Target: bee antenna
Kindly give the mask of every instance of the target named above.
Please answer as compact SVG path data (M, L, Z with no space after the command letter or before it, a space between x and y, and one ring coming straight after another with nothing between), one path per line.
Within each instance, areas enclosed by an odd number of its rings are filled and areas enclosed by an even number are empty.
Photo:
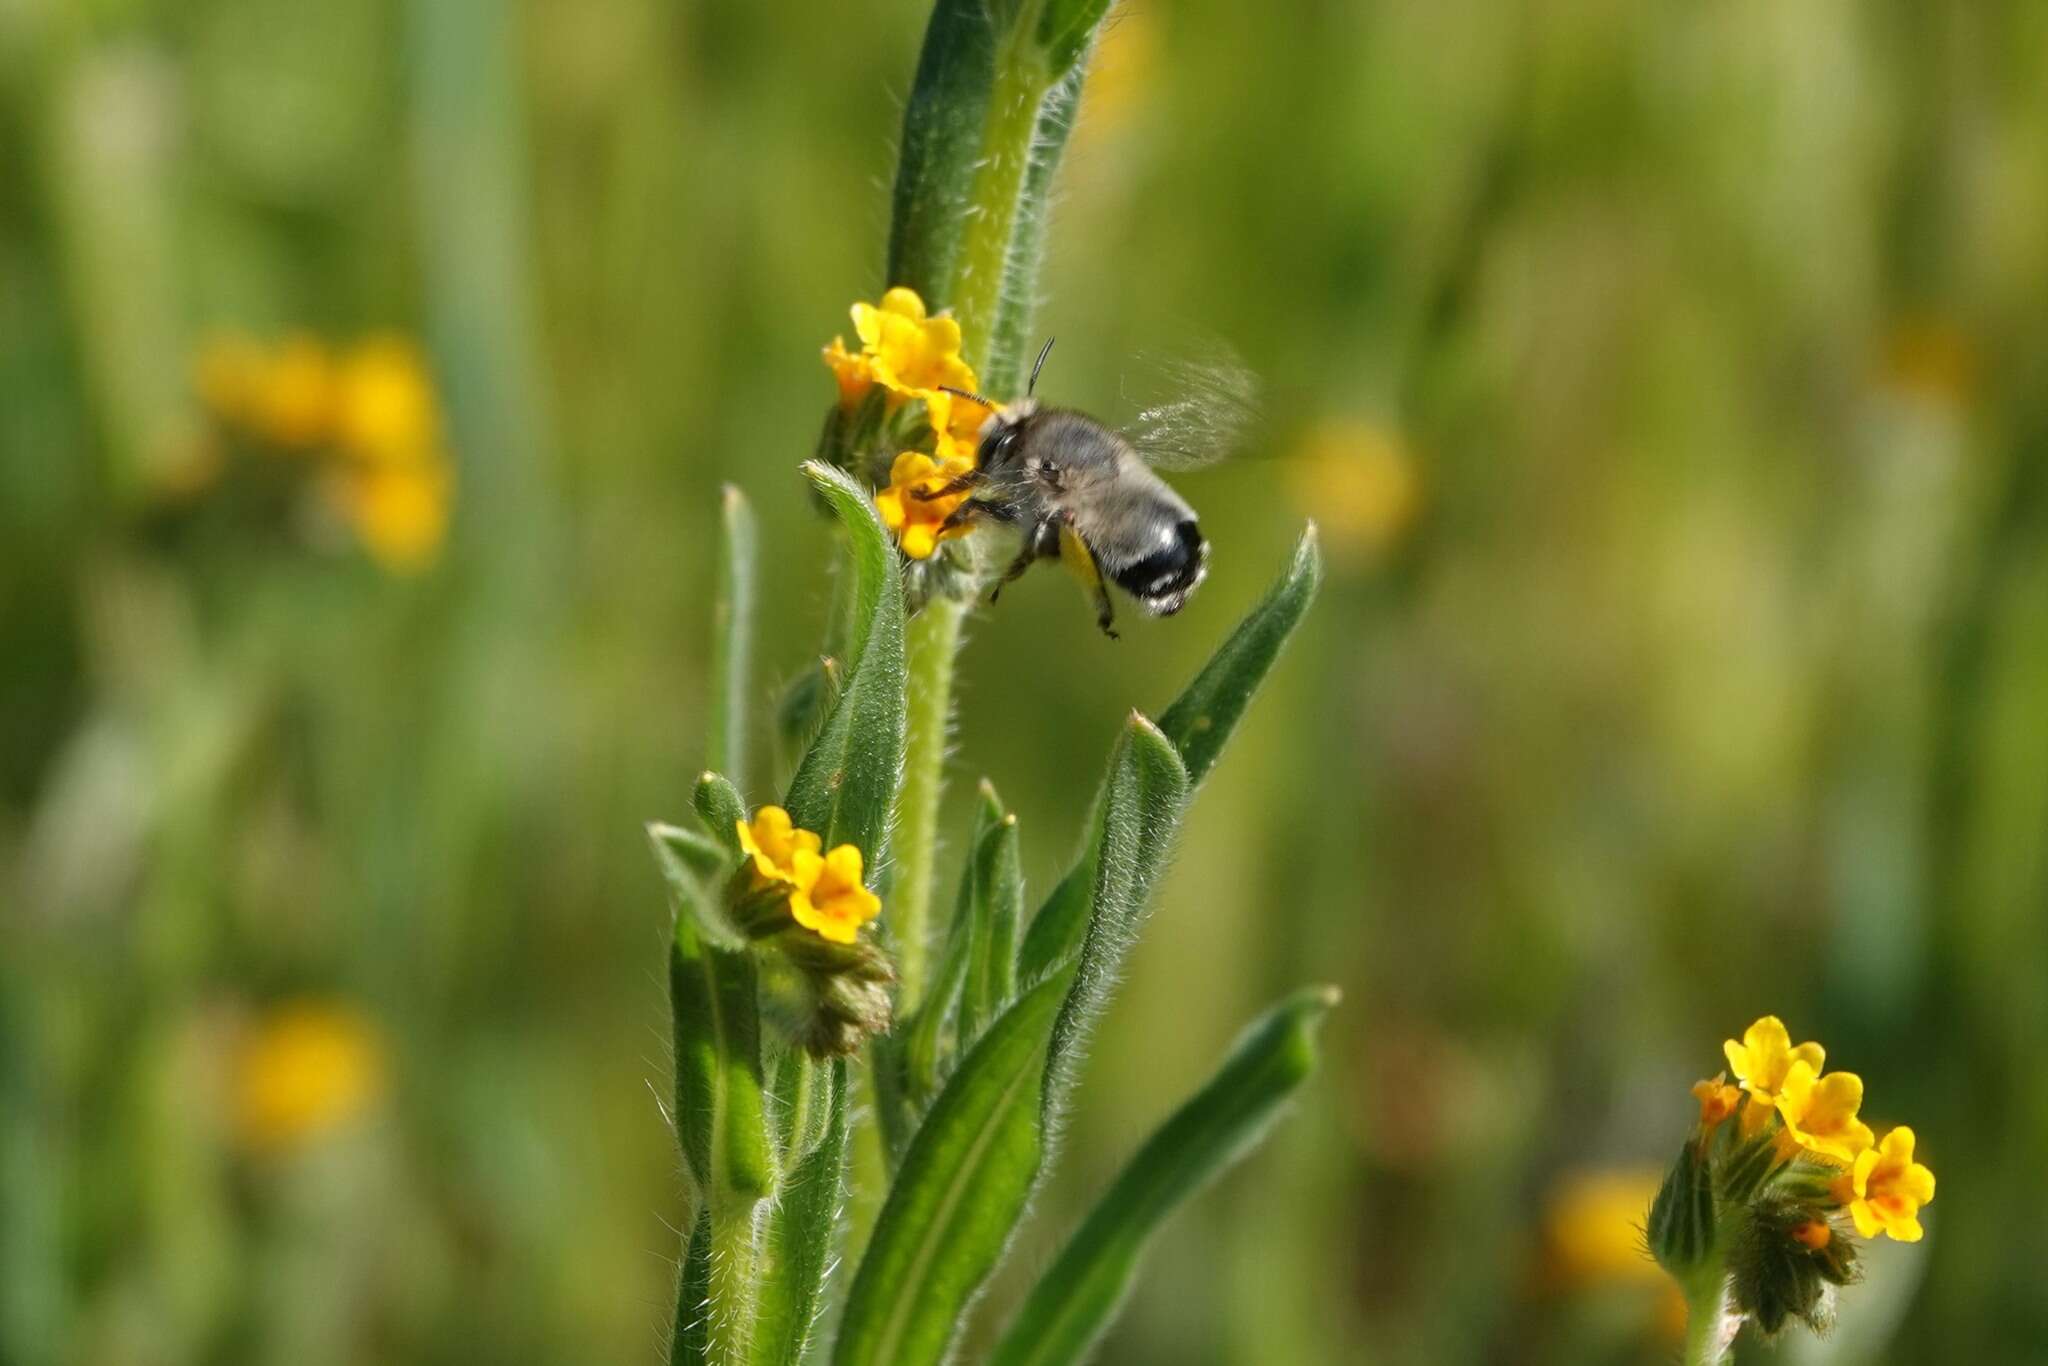
M1049 337L1036 358L1032 368L1027 386L1027 396L1034 395L1036 382L1056 339Z
M978 394L950 386L941 385L937 387L939 391L970 401L993 411L999 406L993 402Z

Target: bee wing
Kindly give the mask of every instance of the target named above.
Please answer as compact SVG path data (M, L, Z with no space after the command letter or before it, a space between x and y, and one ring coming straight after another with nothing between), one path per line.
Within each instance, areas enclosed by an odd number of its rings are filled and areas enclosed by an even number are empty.
M1146 462L1167 471L1199 468L1224 459L1239 447L1261 416L1257 380L1232 351L1221 343L1211 343L1198 354L1139 358L1142 381L1127 376L1123 387L1124 399L1136 410L1123 427L1123 433Z

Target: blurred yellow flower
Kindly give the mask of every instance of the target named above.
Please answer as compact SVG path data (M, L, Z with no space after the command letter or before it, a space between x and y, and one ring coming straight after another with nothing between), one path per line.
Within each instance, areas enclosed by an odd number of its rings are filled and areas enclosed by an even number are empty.
M1421 504L1420 482L1413 456L1395 433L1361 420L1328 420L1311 431L1289 463L1289 481L1299 507L1317 520L1325 541L1336 553L1363 560L1390 547L1412 524Z
M880 898L864 886L862 852L853 844L842 844L820 858L815 852L799 849L793 856L797 884L790 897L790 910L797 923L836 943L851 944L856 940L860 926L880 914Z
M1776 1098L1777 1110L1791 1137L1808 1150L1845 1163L1851 1162L1872 1144L1872 1130L1856 1117L1863 1098L1863 1083L1858 1075L1840 1071L1821 1076L1804 1057L1792 1062Z
M224 421L240 425L252 424L257 408L257 397L264 379L267 357L259 343L242 332L217 332L202 341L193 362L193 384L202 402L211 412Z
M1934 1198L1935 1182L1932 1170L1914 1160L1915 1134L1909 1127L1900 1126L1888 1132L1880 1145L1857 1153L1850 1175L1850 1214L1859 1233L1867 1238L1883 1233L1903 1243L1921 1240L1924 1231L1917 1216L1920 1208Z
M337 435L342 445L363 461L375 464L438 463L442 436L438 399L419 347L403 337L389 334L366 339L353 348L341 365L338 382Z
M1724 1042L1724 1053L1733 1072L1750 1094L1767 1103L1775 1102L1790 1069L1797 1063L1805 1062L1816 1075L1824 1063L1824 1050L1820 1044L1811 1041L1792 1048L1788 1030L1777 1016L1766 1016L1757 1020L1745 1031L1742 1041L1728 1040Z
M1553 1185L1547 1197L1541 1229L1542 1284L1555 1294L1578 1294L1603 1286L1647 1287L1658 1292L1657 1328L1661 1335L1675 1339L1683 1330L1685 1314L1683 1297L1646 1251L1644 1226L1663 1177L1655 1168L1619 1168L1566 1174Z
M752 822L736 821L739 841L758 878L765 882L796 883L795 860L799 852L816 857L821 847L820 837L811 831L796 828L787 810L770 804L759 809Z
M338 387L335 362L327 347L311 335L293 334L261 360L246 411L246 420L258 436L277 448L300 449L313 446L331 438L335 419Z
M1894 392L1933 404L1959 408L1967 405L1978 389L1980 364L1976 345L1970 336L1953 322L1933 317L1906 318L1895 325L1885 340L1880 379Z
M920 498L945 486L948 481L973 469L971 461L957 455L941 463L918 451L901 452L892 466L890 485L875 495L876 506L886 526L895 534L905 554L914 559L925 559L934 553L940 541L966 535L969 528L963 524L939 530L948 515L968 498L966 490L938 498Z
M234 1072L234 1125L243 1146L259 1153L276 1153L298 1148L346 1124L376 1103L385 1090L385 1050L377 1031L362 1015L346 1005L301 1000L278 1009L259 1022L240 1050Z
M452 476L444 466L436 462L417 465L369 468L350 472L337 484L342 512L373 559L388 571L404 574L419 573L432 565L446 537L452 499Z

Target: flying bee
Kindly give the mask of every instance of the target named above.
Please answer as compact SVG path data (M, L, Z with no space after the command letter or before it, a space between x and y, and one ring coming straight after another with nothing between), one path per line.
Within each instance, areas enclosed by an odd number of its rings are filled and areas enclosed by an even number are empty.
M1113 582L1153 616L1176 614L1205 577L1210 552L1193 508L1149 466L1147 457L1191 466L1222 454L1250 412L1248 381L1240 369L1212 367L1184 377L1201 381L1183 396L1141 412L1129 436L1077 411L1040 406L1034 388L1053 344L1049 339L1034 361L1026 396L1005 406L957 389L949 392L990 409L980 432L977 465L939 488L914 495L927 501L968 491L969 497L942 522L943 530L984 519L1012 526L1022 535L1020 549L992 591L991 600L1040 559L1059 558L1078 575L1094 596L1099 627L1117 639L1109 584Z

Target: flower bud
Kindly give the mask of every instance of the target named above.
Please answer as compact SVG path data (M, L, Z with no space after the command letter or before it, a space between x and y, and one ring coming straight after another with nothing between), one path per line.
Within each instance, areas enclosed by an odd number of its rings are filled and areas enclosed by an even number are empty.
M1801 1201L1770 1198L1751 1207L1729 1262L1736 1310L1753 1318L1765 1335L1778 1333L1789 1319L1797 1318L1818 1333L1832 1326L1834 1307L1832 1288L1850 1283L1858 1275L1854 1241L1836 1235L1823 1213Z
M1700 1142L1685 1143L1652 1203L1647 1229L1648 1247L1659 1264L1682 1282L1687 1274L1703 1265L1712 1254L1716 1239L1713 1173Z
M848 1055L858 1050L868 1037L888 1032L893 1020L892 988L896 980L893 965L885 952L867 939L841 944L800 928L792 928L766 941L799 971L808 997L794 1029L801 1045L815 1057L825 1058Z

